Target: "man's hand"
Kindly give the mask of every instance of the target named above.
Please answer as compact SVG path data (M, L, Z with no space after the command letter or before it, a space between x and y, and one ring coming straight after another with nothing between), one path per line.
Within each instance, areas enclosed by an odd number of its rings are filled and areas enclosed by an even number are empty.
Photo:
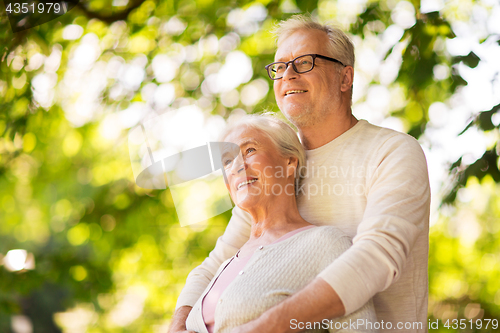
M295 294L265 312L258 318L250 322L233 329L230 333L274 333L297 332L301 329L292 329L291 321L302 322L311 322L320 321L326 318L336 318L345 315L345 308L336 292L321 278L316 278L304 288Z
M193 307L187 306L183 306L179 308L178 308L173 317L172 320L168 333L197 333L193 331L188 331L186 328L186 320L192 308Z

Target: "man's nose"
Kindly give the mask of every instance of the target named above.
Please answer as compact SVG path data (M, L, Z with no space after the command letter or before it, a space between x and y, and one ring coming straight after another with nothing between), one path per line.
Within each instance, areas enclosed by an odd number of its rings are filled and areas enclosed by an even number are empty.
M293 67L294 66L290 63L286 69L284 73L282 78L285 79L293 79L297 77L298 75L298 74Z

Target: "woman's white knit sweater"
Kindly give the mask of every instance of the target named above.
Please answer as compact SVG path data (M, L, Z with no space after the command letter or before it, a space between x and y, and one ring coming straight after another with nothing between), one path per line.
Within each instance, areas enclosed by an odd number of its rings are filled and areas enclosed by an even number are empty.
M337 228L329 226L308 229L298 233L280 242L268 245L256 250L245 267L223 293L220 298L215 311L215 333L229 333L232 328L239 326L256 318L266 310L280 302L305 286L338 257L352 245L350 238ZM339 323L335 325L336 321L323 320L321 329L310 330L306 332L372 332L375 330L365 330L363 325L353 329L352 323L360 319L374 323L376 322L376 316L371 300L366 305L349 316L338 319ZM216 275L193 308L186 322L188 330L193 330L200 333L207 332L203 319L201 306L203 298L231 258L221 265ZM342 322L350 323L343 325L345 329L338 330L334 328L342 327ZM325 330L327 324L333 329ZM300 324L291 322L291 325Z

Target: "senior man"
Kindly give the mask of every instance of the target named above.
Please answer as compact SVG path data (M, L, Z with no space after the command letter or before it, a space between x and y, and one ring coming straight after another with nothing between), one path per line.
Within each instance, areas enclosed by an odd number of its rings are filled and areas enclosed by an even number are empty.
M277 30L278 46L274 63L265 67L273 81L276 100L281 111L297 128L308 158L306 179L298 190L298 206L303 219L317 225L335 225L353 238L353 245L303 289L264 313L257 319L237 328L234 332L288 332L299 326L290 323L308 323L350 314L373 297L378 322L372 324L382 331L427 332L428 278L427 274L430 191L425 157L417 141L405 134L372 125L353 116L351 108L354 58L354 48L348 37L339 29L319 24L304 16L296 16L281 23ZM185 330L184 321L192 306L201 294L222 262L236 253L249 237L250 221L247 215L236 207L226 230L207 259L190 273L185 287L179 297L170 332L181 332Z

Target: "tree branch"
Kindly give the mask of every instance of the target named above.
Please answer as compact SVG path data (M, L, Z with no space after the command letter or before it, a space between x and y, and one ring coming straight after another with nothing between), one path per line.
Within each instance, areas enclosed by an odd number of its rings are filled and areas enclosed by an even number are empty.
M114 22L126 19L131 12L142 5L146 0L134 0L136 1L131 1L130 6L124 10L110 15L104 15L97 12L90 11L80 2L74 7L76 7L85 14L85 16L91 19L93 18L98 19L106 23L110 24Z

